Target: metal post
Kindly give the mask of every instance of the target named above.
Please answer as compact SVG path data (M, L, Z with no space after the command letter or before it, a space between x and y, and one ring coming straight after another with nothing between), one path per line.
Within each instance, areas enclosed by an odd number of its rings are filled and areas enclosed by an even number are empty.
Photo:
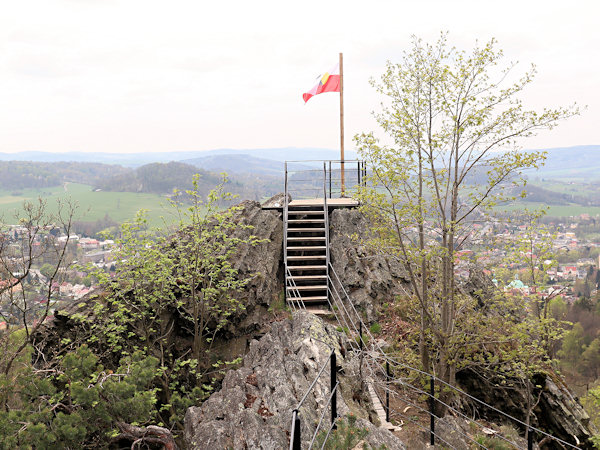
M334 430L336 428L335 421L337 417L337 390L336 386L337 382L337 370L336 357L335 350L333 350L330 357L331 366L330 367L330 379L331 393L335 388L336 392L332 395L331 402L331 418Z
M361 351L363 348L363 336L362 325L362 321L360 321L359 326L359 344Z
M332 198L332 163L330 159L329 164L329 198Z
M292 433L290 445L290 450L301 450L301 430L300 419L298 414L298 410L293 410L293 416Z
M361 182L361 162L359 161L357 161L357 185L360 186Z
M530 427L528 430L528 450L533 450L533 431Z
M434 379L432 375L430 378L430 444L433 446L435 443L435 390Z
M390 378L391 380L390 374L389 361L386 361L386 406L385 410L386 414L386 421L389 422L390 418L389 394L389 390Z

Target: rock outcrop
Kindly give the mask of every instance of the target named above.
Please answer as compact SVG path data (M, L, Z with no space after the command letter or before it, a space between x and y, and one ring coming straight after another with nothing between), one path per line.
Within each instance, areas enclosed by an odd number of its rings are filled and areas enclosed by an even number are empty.
M252 234L262 241L254 246L245 244L240 246L233 260L240 277L251 277L250 281L242 293L236 296L244 306L244 310L238 312L231 318L230 325L227 330L230 336L243 335L259 328L264 324L268 308L278 301L283 301L283 224L280 211L272 210L266 210L262 208L260 203L253 201L245 201L238 205L241 209L235 213L234 220L238 223L251 226L251 228L238 228L233 237L245 238Z
M324 364L328 364L328 357L332 349L336 352L337 362L340 367L340 391L337 397L339 415L352 413L358 417L357 424L371 431L365 440L372 445L385 444L388 449L404 449L402 443L387 430L379 429L366 419L373 417L372 406L358 375L358 361L349 350L345 336L310 313L296 312L291 320L285 320L271 324L273 329L260 339L252 342L249 351L244 358L243 367L228 372L223 381L221 390L213 394L202 406L189 408L185 418L185 443L190 448L279 449L288 447L292 413ZM300 409L302 442L313 435L330 393L328 366L324 371ZM328 414L324 422L329 426Z
M535 384L542 387L534 391L535 399L540 394L540 400L533 410L531 417L531 425L557 437L580 448L593 448L589 439L596 431L590 426L590 418L576 399L563 383L549 376L541 374L535 378ZM527 395L524 387L520 388L518 382L513 383L514 387L509 388L501 384L499 380L483 379L472 372L465 370L457 374L457 381L464 390L480 400L524 422L527 402ZM475 402L470 402L470 406L475 414L498 423L507 422L506 418L496 411L486 408ZM545 443L543 448L558 449L563 447L556 442L548 439ZM536 436L536 441L541 441L545 436Z
M377 305L386 302L392 302L395 296L404 292L404 288L408 288L408 282L403 267L400 262L380 255L369 254L365 246L351 236L366 236L369 229L367 219L358 209L335 209L330 216L330 248L331 262L334 269L358 310L363 312L369 322L375 320L375 310Z

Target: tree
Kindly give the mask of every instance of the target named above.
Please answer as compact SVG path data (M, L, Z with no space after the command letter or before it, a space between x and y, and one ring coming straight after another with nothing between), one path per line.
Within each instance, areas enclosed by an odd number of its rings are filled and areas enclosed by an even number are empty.
M526 110L518 96L534 80L534 66L519 78L513 76L514 63L501 68L502 56L494 39L469 53L448 47L444 33L434 45L427 44L415 38L411 49L398 64L389 63L380 81L372 84L387 99L382 111L374 116L392 144L385 144L373 133L364 133L355 137L360 153L372 169L366 186L360 193L364 212L371 220L375 237L368 242L375 248L404 261L412 287L412 292L420 307L421 332L419 348L424 370L432 369L444 380L454 384L456 368L454 341L460 331L458 318L469 302L458 291L455 279L458 252L471 237L472 224L482 220L499 201L515 197L514 186L523 184L522 173L524 169L537 168L545 156L540 152L523 152L518 149L519 139L534 135L537 130L553 128L560 120L578 113L576 108L545 109L540 112Z
M63 273L70 263L67 250L74 217L78 206L70 200L57 200L57 214L49 214L47 202L40 198L34 202L24 201L23 209L14 219L20 225L12 226L2 223L0 231L0 318L6 323L7 331L0 335L0 351L2 355L0 362L0 370L6 377L10 376L13 364L32 342L32 337L50 314L56 290L55 283L60 281ZM38 286L27 281L40 262L47 260L52 262L43 265L45 281L38 280ZM65 239L61 242L53 231L57 227L64 235Z
M183 428L183 415L188 406L195 404L207 394L212 378L209 374L225 367L228 362L214 360L211 351L215 337L229 322L232 314L244 308L237 296L250 279L240 276L234 266L235 256L241 245L254 245L260 241L251 234L251 227L239 222L235 215L239 207L220 210L219 203L233 199L224 189L226 178L204 198L199 191L195 176L192 189L185 192L185 203L172 202L179 219L178 230L148 230L143 212L133 221L122 225L120 238L116 240L116 272L114 277L98 269L93 273L104 289L103 297L96 304L91 336L87 339L96 346L99 352L107 351L114 354L130 354L138 350L158 359L159 363L155 378L162 388L158 391L159 417L177 431ZM181 345L190 336L191 344Z

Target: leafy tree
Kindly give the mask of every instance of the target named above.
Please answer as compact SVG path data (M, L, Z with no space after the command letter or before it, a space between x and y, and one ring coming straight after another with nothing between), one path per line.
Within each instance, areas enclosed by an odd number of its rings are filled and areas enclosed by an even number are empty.
M559 356L570 363L573 370L584 349L584 330L580 323L576 323L571 330L566 333L563 339L561 349L559 352Z
M196 188L195 178L193 188L185 193L191 201L187 206L174 202L175 211L180 217L179 229L173 234L148 230L143 212L134 221L121 226L121 237L116 240L115 260L119 261L114 277L98 269L93 274L104 288L104 293L95 306L95 317L88 340L101 352L116 355L127 355L139 350L160 360L155 378L160 388L158 395L160 421L178 430L182 429L185 410L202 399L210 389L211 373L221 369L228 363L213 359L211 351L215 336L228 324L230 316L244 307L236 298L249 280L240 276L234 266L234 257L241 245L253 245L259 242L250 232L250 227L239 222L235 215L239 208L235 207L220 211L218 204L233 198L224 191L226 179L209 193L205 200ZM190 336L191 346L183 345L181 339Z
M20 226L13 230L3 224L0 233L0 318L6 322L7 330L0 335L0 369L5 375L9 374L14 363L32 342L32 337L50 314L55 292L55 283L62 281L61 277L70 262L67 250L74 216L78 206L70 200L59 200L56 214L49 214L46 201L40 198L35 202L24 202L22 211L14 218ZM32 271L40 262L47 260L53 262L43 265L46 281L36 286L26 281L31 278ZM64 242L59 242L57 235L51 231L58 227L66 237ZM18 336L19 342L14 342Z
M405 263L412 289L420 307L421 334L419 345L422 365L427 370L433 369L445 381L453 383L457 364L457 338L463 332L461 322L473 308L457 289L455 278L458 251L469 240L472 222L482 220L499 201L512 197L513 185L522 183L522 170L539 167L544 157L543 153L518 151L518 139L531 136L538 130L552 128L562 119L577 113L577 109L546 109L541 112L526 110L518 97L533 79L536 70L532 68L519 78L513 78L514 63L501 68L502 57L494 39L469 53L449 47L443 34L433 46L415 38L411 49L398 64L389 63L380 81L372 83L387 99L382 111L374 117L392 144L385 144L372 133L364 133L355 137L360 153L372 168L365 187L360 194L364 211L371 220L374 238L368 241L374 248L400 259Z
M256 245L259 241L255 236L237 237L235 232L253 228L233 220L235 213L241 209L233 206L224 211L219 211L219 202L229 201L234 197L223 190L227 179L210 192L206 200L202 198L198 190L199 175L193 178L193 188L186 191L187 197L191 200L191 204L183 210L181 203L174 203L179 213L181 231L173 244L178 262L175 266L176 278L183 281L185 293L189 295L189 301L180 302L180 309L190 325L189 329L193 337L193 356L199 362L207 355L215 336L228 322L230 316L244 307L234 296L246 286L250 278L240 278L233 264L233 257L238 251L240 245Z

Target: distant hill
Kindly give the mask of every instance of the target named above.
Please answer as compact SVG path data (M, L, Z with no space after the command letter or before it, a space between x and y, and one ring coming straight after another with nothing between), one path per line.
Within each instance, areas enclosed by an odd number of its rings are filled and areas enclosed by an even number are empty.
M180 161L210 171L233 173L244 173L265 174L280 177L283 175L283 165L281 162L268 159L260 158L244 154L226 154L222 155L212 155L196 158Z
M319 160L330 159L339 159L339 151L330 149L286 147L284 148L249 149L219 149L200 151L182 151L126 153L82 152L71 152L59 153L36 151L32 152L0 153L0 161L23 161L56 162L64 161L71 162L96 162L108 164L118 164L130 167L138 167L145 164L156 162L182 161L216 155L246 155L254 157L278 161L293 160L304 160L315 159ZM346 159L356 158L356 153L349 149L346 153Z
M543 149L548 153L547 157L546 164L537 171L527 173L531 177L574 179L587 180L591 181L600 179L600 145L587 145L585 146L563 147L559 148Z
M205 195L221 181L221 174L209 171L181 162L170 162L168 163L153 163L142 166L128 173L108 178L97 183L94 188L105 191L132 192L162 194L171 194L175 188L182 191L191 189L193 177L196 173L200 175L198 187L201 194ZM259 179L241 175L230 177L226 189L233 194L238 194L241 198L259 200L263 197L272 195L281 189L281 184L270 177L264 176Z
M220 182L220 176L217 174L200 169L191 165L178 162L170 162L168 163L153 163L142 166L128 173L114 176L101 181L95 184L95 188L107 191L128 192L140 192L162 194L172 193L174 189L184 190L192 188L192 178L197 173L201 175L200 180L201 186L207 185L213 187Z
M51 163L45 162L15 161L0 161L0 189L11 190L34 188L44 188L58 186L65 182L72 182L86 184L94 184L107 177L125 175L132 170L121 166L96 163L64 162L55 162Z

